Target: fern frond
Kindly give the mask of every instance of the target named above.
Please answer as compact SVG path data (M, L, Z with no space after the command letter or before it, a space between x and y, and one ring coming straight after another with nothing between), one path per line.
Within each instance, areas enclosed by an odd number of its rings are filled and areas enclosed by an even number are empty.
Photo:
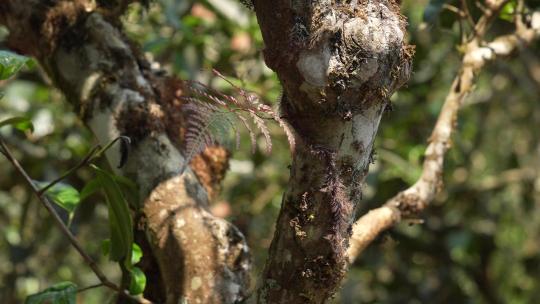
M263 119L259 117L255 112L249 111L249 114L253 120L253 121L257 127L265 137L266 148L268 153L270 154L272 149L272 144L270 132Z
M231 133L232 132L239 141L239 131L236 127L235 116L229 111L225 111L213 104L201 102L198 100L189 98L193 101L183 105L184 114L188 117L186 126L186 130L184 138L185 144L185 151L186 165L198 154L200 153L208 146L219 144L226 145Z
M295 136L290 125L278 115L274 115L273 117L274 119L284 131L286 135L291 151L294 151L296 144Z
M243 124L246 129L247 129L250 136L251 149L252 153L255 153L256 149L256 137L255 133L251 127L247 119L243 116L239 115L238 117Z
M179 97L184 101L183 110L187 123L184 138L184 155L186 159L186 166L198 154L202 152L209 145L226 145L234 133L237 149L240 143L240 135L238 125L243 125L249 134L253 153L256 149L256 133L262 134L265 139L267 153L271 152L272 146L271 135L265 120L273 119L284 129L291 146L294 150L294 135L287 123L274 112L271 107L261 102L259 96L237 86L216 70L213 70L214 74L227 82L237 93L239 98L222 93L206 85L196 81L186 81L186 95Z

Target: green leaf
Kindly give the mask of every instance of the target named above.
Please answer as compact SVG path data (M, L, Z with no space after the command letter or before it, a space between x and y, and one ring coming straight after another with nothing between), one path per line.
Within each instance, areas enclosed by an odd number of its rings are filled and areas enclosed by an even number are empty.
M106 239L102 241L101 248L103 256L108 256L110 252L110 246L111 242L110 239Z
M83 187L83 188L80 193L80 200L83 201L91 195L98 191L100 189L101 185L98 179L96 178L91 180Z
M143 255L142 248L141 250L140 246L135 243L133 243L132 251L131 264L133 265L139 262L141 259Z
M131 279L129 288L129 292L134 295L142 294L144 291L146 284L146 277L143 271L137 267L133 267L130 271Z
M102 189L104 190L109 212L110 240L110 252L109 256L111 260L119 262L124 261L131 262L133 237L132 226L132 220L127 201L124 198L121 191L112 174L94 165L90 166L95 170L97 177Z
M129 266L133 265L139 262L141 259L143 255L142 248L141 250L140 246L133 242L132 246L132 250L131 265L127 265ZM101 245L102 253L104 256L108 256L110 252L110 249L111 243L110 239L107 239L103 240Z
M12 117L7 119L0 121L0 128L4 126L11 125L16 128L22 131L30 130L30 132L33 132L34 130L33 124L32 124L31 120L25 117Z
M76 304L76 299L77 287L74 283L70 282L63 282L54 285L36 294L27 297L25 303L28 304Z
M510 1L506 4L503 7L500 12L499 17L500 18L507 21L512 22L515 14L515 11L517 4L515 0L511 0L513 1Z
M19 55L12 52L7 51L3 50L0 50L0 80L4 80L12 76L16 73L28 62L29 58L24 56Z
M55 203L70 213L73 213L80 202L80 195L78 191L73 187L67 184L63 183L58 183L51 188L46 191L46 193L53 201ZM38 186L42 187L46 187L49 183L45 182L36 182Z

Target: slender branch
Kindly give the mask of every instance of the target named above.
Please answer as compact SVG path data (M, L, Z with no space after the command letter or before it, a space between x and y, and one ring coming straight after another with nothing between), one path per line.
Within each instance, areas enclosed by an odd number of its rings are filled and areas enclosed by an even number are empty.
M509 2L509 0L492 0L490 1L486 1L487 6L482 16L478 21L473 29L474 33L473 38L476 38L478 42L484 37L486 33L494 19L498 16L498 13L502 8L505 4Z
M99 283L92 285L78 289L77 292L77 293L81 293L89 290L92 289L98 288L104 286L104 284L102 283Z
M3 137L0 135L0 146L9 162L11 162L14 167L23 177L26 182L30 187L38 199L51 215L55 223L61 231L68 239L72 245L77 251L102 283L105 286L115 291L120 295L142 304L150 304L151 302L143 298L131 295L127 291L122 289L108 279L101 270L97 264L84 250L78 241L64 223L47 197L43 196L38 188L30 177L11 152L5 143Z
M100 157L117 142L121 140L125 142L130 143L129 137L124 136L120 136L109 142L103 149L100 145L95 146L78 164L70 169L65 173L56 179L37 192L40 197L55 185L63 180L68 177L79 169L91 163L95 159Z
M56 179L49 183L49 184L38 191L37 194L40 197L55 185L65 179L71 175L79 169L89 164L94 158L93 156L97 153L95 152L101 147L97 146L93 148L92 148L90 152L75 166L71 168L66 172Z
M444 157L450 146L451 136L455 128L458 111L474 85L474 76L489 62L501 57L508 56L523 45L529 44L540 36L540 12L536 12L530 15L531 27L517 28L515 33L508 35L501 36L483 46L478 46L481 36L465 45L466 52L462 61L462 68L456 77L448 94L429 141L431 141L426 151L422 174L419 180L411 187L399 193L388 201L381 207L373 210L362 216L353 226L353 231L348 252L349 262L352 263L371 242L382 232L400 222L402 218L410 217L423 211L435 197L442 187L442 180ZM483 28L477 33L485 33L485 29ZM485 21L487 16L480 19Z
M466 0L461 0L461 5L463 10L464 16L463 16L468 22L470 26L474 29L475 23L473 19L472 15L470 11Z

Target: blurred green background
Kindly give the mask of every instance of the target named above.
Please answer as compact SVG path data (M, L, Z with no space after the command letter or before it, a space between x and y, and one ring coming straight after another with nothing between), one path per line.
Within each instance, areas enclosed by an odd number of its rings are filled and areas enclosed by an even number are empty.
M422 218L424 224L404 223L379 238L352 267L342 290L335 298L335 303L540 303L540 43L536 44L510 59L497 61L479 75L476 89L468 99L458 121L458 130L445 166L445 188ZM134 4L123 19L128 36L139 42L145 52L170 73L186 79L196 79L234 93L222 80L212 78L210 70L214 67L243 87L259 94L269 103L276 104L280 94L280 87L276 77L264 64L262 57L263 42L254 14L234 0L155 0L148 11ZM424 20L427 0L404 0L402 6L409 20L409 41L416 46L413 75L408 85L392 97L394 110L384 115L376 144L377 160L371 168L359 214L377 206L414 182L419 176L426 143L460 61L460 26L455 14L445 10ZM70 280L83 287L99 282L53 224L51 219L4 157L0 156L0 303L20 303L27 296L60 281ZM8 127L0 131L24 167L35 180L50 181L77 163L95 143L91 133L85 129L59 91L52 88L38 66L22 70L15 78L0 83L0 89L5 95L0 101L0 119L17 115L31 116L36 130L29 135ZM251 155L246 135L240 150L235 151L221 196L212 207L214 213L227 218L240 227L248 239L255 259L254 281L258 278L266 257L287 179L290 157L286 139L279 127L272 126L274 148L271 155L264 154L264 140L260 139L259 150ZM106 205L100 195L94 195L79 205L72 228L88 252L97 259L110 277L119 279L119 268L100 254L101 241L108 237ZM114 297L109 290L102 288L79 293L80 303L104 303ZM92 176L89 169L82 169L66 181L80 190ZM489 36L512 32L513 24L500 17ZM526 1L529 6L538 8L538 1ZM6 29L0 29L0 41L6 37ZM475 12L474 1L467 1Z

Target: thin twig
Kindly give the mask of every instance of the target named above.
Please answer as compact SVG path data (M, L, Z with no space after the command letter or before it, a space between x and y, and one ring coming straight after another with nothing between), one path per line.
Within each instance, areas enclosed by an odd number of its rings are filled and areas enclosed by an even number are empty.
M472 15L470 11L466 0L461 0L461 4L464 14L464 18L466 18L469 24L473 29L474 30L475 23L473 19Z
M92 148L90 152L75 166L70 169L59 177L51 182L40 190L38 192L38 196L41 196L40 197L55 185L65 179L71 175L79 169L86 166L94 159L93 157L100 147L96 146L97 147Z
M127 291L122 289L112 282L108 280L97 264L84 250L78 241L62 220L47 197L42 195L40 191L33 181L11 152L5 143L3 138L0 134L0 145L7 159L11 162L14 167L23 177L38 199L47 210L60 230L68 239L72 245L77 251L102 283L105 286L115 291L122 296L126 297L142 304L150 304L150 301L143 298L131 295Z
M97 284L96 284L89 286L81 288L77 290L77 293L81 293L91 289L100 288L98 287L103 287L104 285L103 283L99 283Z
M119 136L110 142L103 148L99 145L95 146L76 166L70 169L65 173L61 176L56 179L37 192L40 197L55 185L65 179L71 175L79 169L88 165L97 158L101 157L101 155L116 143L120 140L130 143L130 138L126 136Z
M499 12L505 4L509 2L509 0L493 0L488 6L484 12L482 16L478 21L473 29L474 34L473 38L476 38L478 42L484 37L491 24L493 20L497 18Z

